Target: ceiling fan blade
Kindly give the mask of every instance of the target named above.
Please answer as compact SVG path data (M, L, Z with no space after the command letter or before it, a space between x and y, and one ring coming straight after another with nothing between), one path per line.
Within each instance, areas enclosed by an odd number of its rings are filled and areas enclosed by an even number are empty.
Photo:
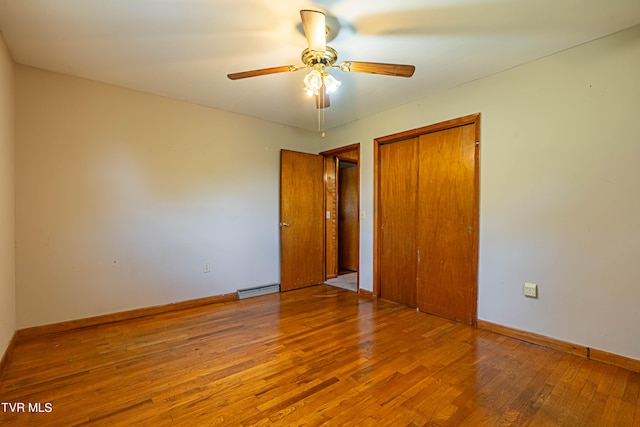
M318 109L322 109L330 107L330 100L329 95L326 91L326 89L324 85L323 85L321 90L317 96L316 94L316 108Z
M410 77L414 74L415 66L411 65L378 63L370 62L358 62L352 61L340 64L340 68L342 71L353 72L359 72L373 74L387 75L391 76Z
M308 43L309 49L313 51L324 52L326 49L326 25L324 13L318 11L308 10L301 10L300 13L305 34Z
M247 71L229 74L227 76L229 79L234 80L242 79L246 78L266 75L271 74L296 71L298 68L294 66L279 66L281 67L276 67Z

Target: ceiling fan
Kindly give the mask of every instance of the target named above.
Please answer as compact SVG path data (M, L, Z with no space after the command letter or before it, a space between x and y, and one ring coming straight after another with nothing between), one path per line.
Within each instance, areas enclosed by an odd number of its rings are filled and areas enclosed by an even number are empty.
M336 50L326 45L328 29L326 25L326 18L324 13L312 10L300 10L302 23L308 46L302 53L302 66L291 65L267 68L228 74L229 79L234 80L285 72L292 72L304 69L312 69L304 78L306 95L316 97L316 107L320 109L330 107L329 94L337 89L341 83L328 73L327 69L339 69L344 72L357 72L392 76L411 77L415 70L415 66L411 65L348 61L335 65L338 57Z

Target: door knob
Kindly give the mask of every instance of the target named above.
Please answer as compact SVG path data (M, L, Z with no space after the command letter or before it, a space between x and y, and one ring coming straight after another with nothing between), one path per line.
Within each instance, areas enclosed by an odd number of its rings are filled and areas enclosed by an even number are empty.
M282 223L281 221L280 226L287 227L291 226L288 224L290 223L283 222Z

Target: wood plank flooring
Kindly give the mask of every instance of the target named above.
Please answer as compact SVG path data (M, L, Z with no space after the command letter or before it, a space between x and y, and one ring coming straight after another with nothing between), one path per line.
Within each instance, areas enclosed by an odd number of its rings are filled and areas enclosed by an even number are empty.
M270 425L409 426L640 426L640 374L438 318L387 301L362 299L352 292L323 285L296 291L207 306L21 340L14 347L0 383L0 423L15 426L134 425L145 426L265 426ZM10 412L18 403L25 403L25 412Z

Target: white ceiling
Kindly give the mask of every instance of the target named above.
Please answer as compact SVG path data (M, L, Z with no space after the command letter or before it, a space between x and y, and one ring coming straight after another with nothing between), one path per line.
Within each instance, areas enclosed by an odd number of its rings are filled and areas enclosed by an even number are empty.
M314 101L303 94L304 71L271 75L235 81L227 79L227 73L285 65L301 65L300 54L307 44L304 35L298 30L300 9L321 10L337 17L341 25L340 34L330 43L339 53L338 63L347 60L413 64L417 69L412 79L331 71L344 84L331 98L332 106L324 111L325 127L331 128L515 66L626 28L640 24L640 0L359 0L277 1L255 0L0 0L0 30L16 63L100 81L311 130L318 128L318 115Z

